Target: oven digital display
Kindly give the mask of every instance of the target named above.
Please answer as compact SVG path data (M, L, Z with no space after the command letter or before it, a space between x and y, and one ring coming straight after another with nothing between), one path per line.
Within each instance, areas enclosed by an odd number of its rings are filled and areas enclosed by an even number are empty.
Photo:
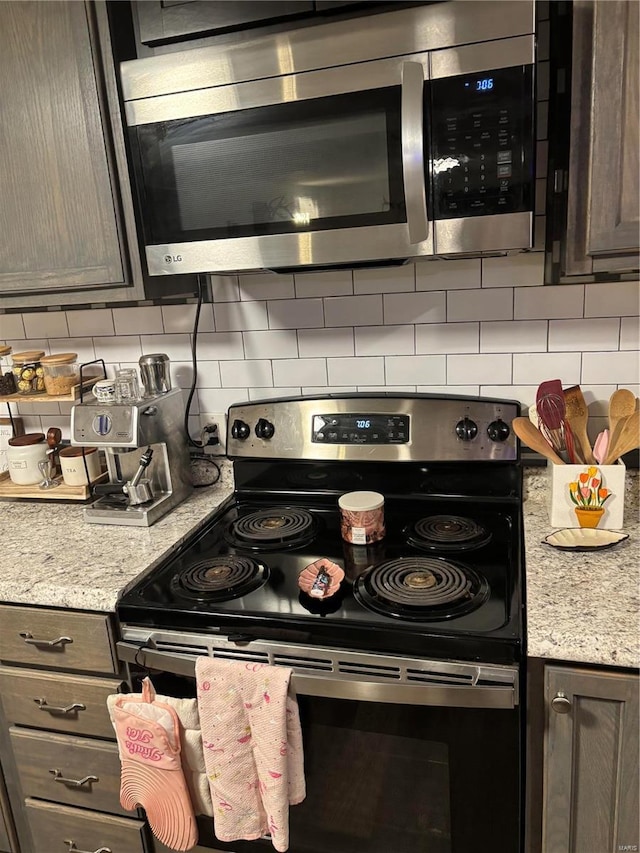
M409 440L409 416L403 415L369 414L360 413L346 414L314 414L312 420L312 442L326 444L406 444Z

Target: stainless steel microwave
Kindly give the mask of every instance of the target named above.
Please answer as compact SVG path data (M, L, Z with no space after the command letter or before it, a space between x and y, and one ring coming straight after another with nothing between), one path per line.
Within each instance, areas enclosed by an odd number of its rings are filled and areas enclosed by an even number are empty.
M228 45L192 49L123 63L121 73L146 256L150 275L353 265L431 256L450 256L526 250L532 247L534 188L534 0L452 0L311 26Z

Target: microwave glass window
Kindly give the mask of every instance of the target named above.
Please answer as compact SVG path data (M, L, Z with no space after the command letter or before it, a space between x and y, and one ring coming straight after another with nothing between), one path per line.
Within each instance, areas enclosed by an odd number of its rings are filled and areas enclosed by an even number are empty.
M533 203L533 76L531 66L519 66L473 75L464 75L432 81L429 87L431 117L431 157L433 172L433 206L436 219L456 218L487 214L511 213L531 210Z
M400 136L399 89L394 88L273 106L136 127L139 164L147 197L145 230L152 243L158 243L331 229L402 222L406 217L400 162Z

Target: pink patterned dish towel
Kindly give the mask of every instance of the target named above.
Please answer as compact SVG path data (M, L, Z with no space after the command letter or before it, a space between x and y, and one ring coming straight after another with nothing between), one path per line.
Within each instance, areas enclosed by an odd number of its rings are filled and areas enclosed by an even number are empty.
M196 662L197 697L206 769L213 801L215 834L220 841L254 840L269 834L276 851L287 851L289 846L288 807L299 803L305 798L302 737L297 703L290 682L292 669L255 663L230 661L199 657Z

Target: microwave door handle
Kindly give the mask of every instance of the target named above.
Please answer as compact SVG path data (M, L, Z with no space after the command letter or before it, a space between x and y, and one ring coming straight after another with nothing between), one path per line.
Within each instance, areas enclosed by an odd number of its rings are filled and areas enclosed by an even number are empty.
M424 70L422 64L415 62L404 62L402 68L401 114L402 165L406 207L406 213L410 244L416 244L428 239L428 220L426 202L424 160L423 94L424 82Z

